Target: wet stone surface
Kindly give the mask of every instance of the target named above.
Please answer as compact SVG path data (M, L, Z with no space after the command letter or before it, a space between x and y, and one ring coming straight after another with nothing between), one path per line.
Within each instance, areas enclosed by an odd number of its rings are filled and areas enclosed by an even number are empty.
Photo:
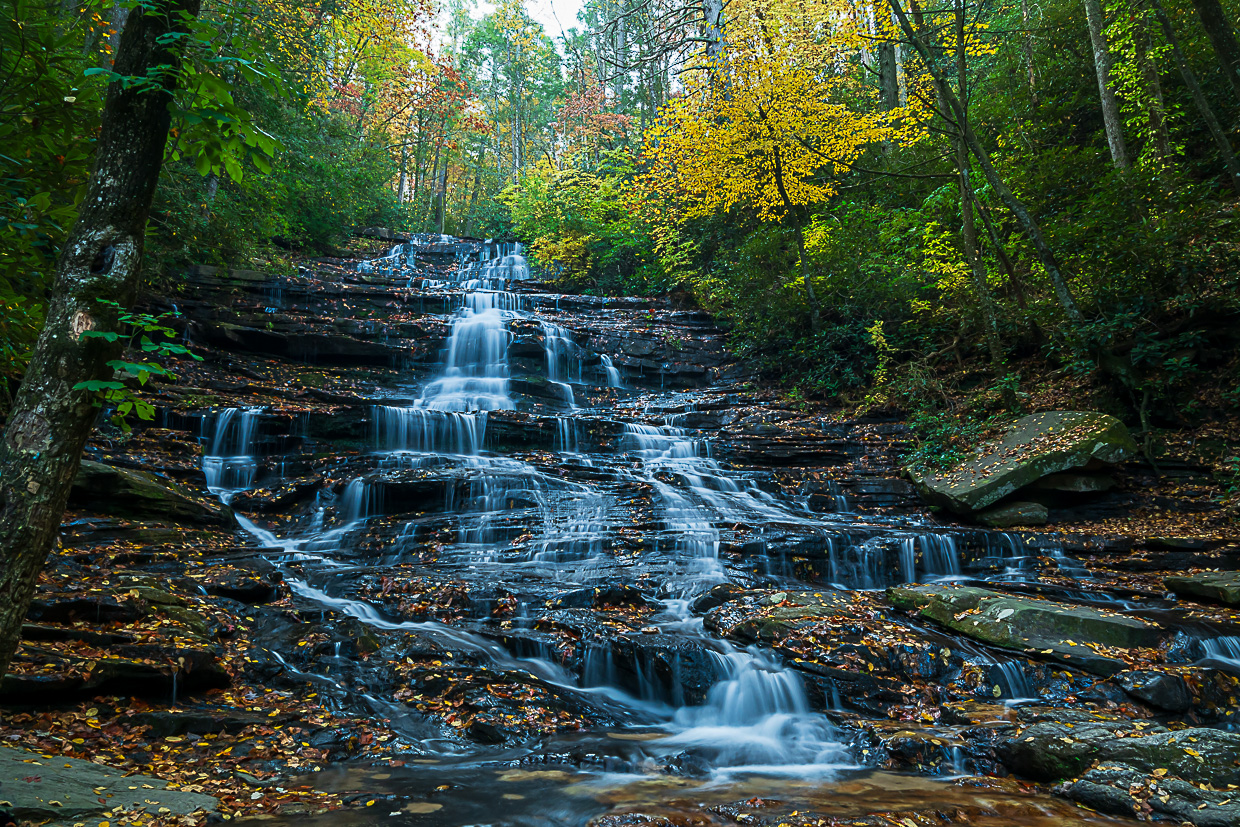
M337 824L530 825L1094 824L1160 816L1206 825L1227 823L1240 678L1240 623L1215 572L1172 580L1183 554L1213 568L1237 559L1227 543L1192 549L1104 538L1022 534L954 524L926 511L896 466L909 429L888 414L852 417L794 406L755 386L708 318L655 301L563 296L532 280L520 251L503 245L419 239L368 262L322 262L294 277L259 279L199 269L177 301L203 363L178 365L179 383L155 387L160 427L91 445L92 474L140 468L144 487L179 504L164 515L83 496L65 523L64 546L38 593L14 670L0 685L0 699L25 715L10 741L52 732L67 751L94 749L88 730L137 731L145 742L96 756L150 773L193 764L225 812ZM40 712L38 693L52 690L70 716Z

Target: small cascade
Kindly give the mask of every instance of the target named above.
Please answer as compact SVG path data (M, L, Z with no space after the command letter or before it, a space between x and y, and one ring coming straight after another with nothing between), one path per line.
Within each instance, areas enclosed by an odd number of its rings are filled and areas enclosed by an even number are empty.
M960 554L955 540L951 535L926 533L918 536L918 543L921 547L924 570L926 574L943 577L958 576L961 572Z
M1240 669L1240 636L1219 636L1201 640L1206 657L1224 662Z
M1017 660L1001 660L993 665L991 671L991 678L1001 691L1000 697L1009 701L1019 701L1035 699L1037 696L1022 666Z
M255 437L258 419L263 409L229 408L203 415L202 429L205 446L202 466L209 491L227 501L234 493L253 487L258 465L255 453Z
M577 346L572 339L572 335L565 327L543 320L542 325L545 356L548 380L560 389L566 404L571 407L576 407L573 389L570 382L581 383L582 363Z
M710 688L705 705L685 708L676 711L674 723L682 729L659 744L684 749L705 759L719 769L770 769L785 767L800 774L852 765L849 753L825 716L811 712L800 677L758 649L729 651L718 655L717 660L725 678Z
M607 387L614 388L622 388L623 386L621 375L619 369L615 367L613 360L608 354L600 354L600 362L606 381Z
M376 406L375 410L376 448L382 452L402 452L448 454L467 456L477 456L484 445L487 419L485 412L471 413L437 410L415 407Z
M493 293L474 293L469 296L466 303L453 322L442 374L428 383L415 406L431 410L460 412L510 409L514 406L507 392L509 373L507 351L510 336L507 330L504 316Z

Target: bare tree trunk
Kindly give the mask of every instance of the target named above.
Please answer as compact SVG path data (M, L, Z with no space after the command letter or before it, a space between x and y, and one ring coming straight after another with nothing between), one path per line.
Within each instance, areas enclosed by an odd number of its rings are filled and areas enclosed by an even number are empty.
M968 119L969 88L968 83L964 0L957 0L955 11L957 84L963 122L955 142L962 217L962 243L969 266L982 317L983 333L995 371L999 374L1003 361L1003 355L994 303L986 278L985 266L981 259L973 210L974 199L968 150L962 137L964 124Z
M1022 24L1025 30L1022 40L1022 47L1027 66L1028 80L1032 103L1036 107L1039 102L1037 87L1036 65L1034 60L1033 41L1028 4L1028 0L1021 0L1021 6Z
M1165 102L1158 70L1149 54L1149 33L1143 13L1134 32L1135 57L1145 83L1148 95L1145 107L1147 119L1160 171L1170 165L1172 158L1169 130L1167 126Z
M1149 0L1163 30L1186 85L1189 89L1198 110L1214 139L1224 163L1231 186L1240 194L1240 166L1235 157L1228 138L1216 118L1180 46L1179 40L1159 0Z
M1100 0L1084 0L1088 31L1091 42L1105 132L1113 163L1120 170L1128 169L1130 165L1127 153L1118 105L1109 76L1113 65L1111 55L1103 33L1104 17Z
M1234 31L1234 22L1224 11L1219 0L1192 0L1194 5L1215 51L1222 69L1238 99L1240 99L1240 49Z
M170 122L169 109L174 72L158 72L164 86L153 88L113 83L108 89L94 168L78 216L58 260L55 287L41 332L0 442L0 676L5 673L20 639L20 631L38 576L53 545L86 440L98 413L95 394L77 386L85 381L110 379L113 370L106 363L121 356L122 343L81 335L88 331L119 332L116 310L101 300L131 306L139 288L146 223L162 164ZM119 75L145 77L159 66L179 66L181 38L173 36L185 30L185 17L197 16L200 0L173 0L145 9L140 4L129 13L113 64Z
M944 81L943 73L936 63L929 47L914 29L898 0L887 0L907 39L911 42L935 81L941 88L949 106L961 126L962 137L979 164L990 186L1013 214L1029 239L1050 279L1057 299L1070 321L1077 326L1083 325L1084 320L1053 252L1046 242L1036 221L998 174L988 153L977 137L964 113L962 104Z

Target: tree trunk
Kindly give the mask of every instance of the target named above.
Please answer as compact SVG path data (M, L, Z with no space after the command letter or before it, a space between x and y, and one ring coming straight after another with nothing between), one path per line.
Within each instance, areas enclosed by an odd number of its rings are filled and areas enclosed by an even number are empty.
M1169 132L1166 121L1166 108L1159 75L1157 68L1149 54L1149 34L1144 13L1138 22L1134 37L1135 57L1145 83L1148 96L1145 106L1148 127L1149 127L1159 171L1163 170L1171 164L1172 155Z
M1129 162L1118 105L1109 76L1112 66L1112 58L1103 32L1104 18L1100 0L1084 0L1088 30L1092 48L1105 131L1112 159L1116 168L1123 170L1129 168Z
M899 84L897 74L896 50L897 44L885 41L878 44L878 67L880 98L880 103L885 112L898 108L900 104Z
M38 576L57 537L59 524L89 433L98 414L95 393L74 387L85 381L111 379L112 371L106 363L119 357L124 345L81 335L88 330L118 332L117 312L105 300L127 307L133 304L139 287L145 228L162 163L170 122L169 109L174 72L159 72L165 86L153 89L114 83L108 89L94 168L78 216L58 260L55 286L42 329L0 443L0 675L4 674L19 641L20 631ZM179 65L179 33L185 30L183 15L197 16L200 0L175 0L146 11L141 4L130 12L117 49L114 70L124 76L146 76L157 67Z
M1189 89L1198 110L1215 141L1223 160L1231 186L1240 194L1240 167L1234 155L1228 138L1216 118L1180 47L1179 40L1159 0L1149 0L1163 30L1186 85Z
M777 190L785 207L787 217L793 221L800 271L810 313L811 330L817 334L820 326L820 315L805 248L802 223L786 191L782 171L782 160L778 147L774 151L774 173Z
M1036 65L1034 60L1033 39L1030 24L1030 18L1028 4L1028 0L1021 0L1021 6L1022 24L1024 28L1023 42L1022 47L1027 66L1028 80L1032 104L1036 107L1039 102L1037 87L1037 80Z
M1227 78L1240 101L1240 49L1233 28L1234 24L1224 11L1219 0L1193 0L1193 4L1196 9L1217 56L1223 73Z
M987 282L985 268L981 258L973 210L974 195L972 187L968 150L962 137L958 135L955 142L962 217L962 243L969 265L974 288L982 315L983 333L996 375L1001 372L1003 356L994 302ZM955 11L957 83L963 121L960 125L960 135L968 119L969 88L968 83L964 0L957 0Z
M907 38L912 44L935 81L941 87L948 104L961 126L962 137L981 167L983 173L991 187L1013 214L1029 239L1050 279L1057 299L1069 320L1076 326L1082 325L1084 320L1053 252L1045 241L1039 226L1021 202L999 176L989 155L978 139L964 115L962 104L945 82L943 75L927 45L914 29L898 0L887 0Z

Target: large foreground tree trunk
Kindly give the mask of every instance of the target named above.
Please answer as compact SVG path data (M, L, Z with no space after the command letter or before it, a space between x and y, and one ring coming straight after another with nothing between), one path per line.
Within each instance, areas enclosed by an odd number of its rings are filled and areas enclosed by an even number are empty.
M114 82L107 92L95 165L79 215L61 253L45 326L38 340L0 443L0 675L4 674L19 641L20 631L37 579L53 544L83 449L98 412L92 392L74 388L78 383L112 377L107 362L120 356L121 344L81 335L87 331L117 331L116 312L101 299L127 307L136 300L148 214L162 164L170 121L171 73L155 67L178 67L180 38L167 35L185 30L184 12L196 16L200 0L157 0L154 11L139 6L130 12L116 54L113 70L126 77L160 77L162 85L123 85Z

